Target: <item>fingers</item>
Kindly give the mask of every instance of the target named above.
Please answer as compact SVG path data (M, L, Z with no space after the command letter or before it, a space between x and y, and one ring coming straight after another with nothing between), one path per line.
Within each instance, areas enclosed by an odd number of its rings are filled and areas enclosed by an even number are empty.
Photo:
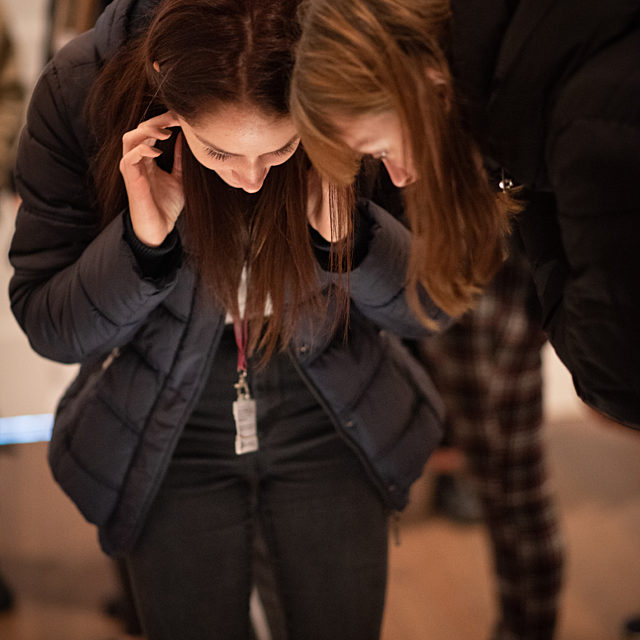
M168 127L179 126L179 121L173 112L169 111L158 116L154 117L139 124L134 130L126 132L123 136L123 155L125 155L140 144L145 144L152 147L157 140L165 140L169 138L172 133Z
M123 156L127 155L132 149L141 145L145 145L151 148L157 140L164 140L169 138L171 134L170 130L158 126L150 125L149 122L139 124L137 128L124 134L122 139L123 147Z
M180 121L175 112L171 111L166 111L165 113L161 114L150 119L144 122L154 125L162 127L171 127L180 126Z
M141 162L146 158L157 158L162 152L162 151L146 144L140 144L123 155L120 165L121 171L126 170L127 167L133 167Z

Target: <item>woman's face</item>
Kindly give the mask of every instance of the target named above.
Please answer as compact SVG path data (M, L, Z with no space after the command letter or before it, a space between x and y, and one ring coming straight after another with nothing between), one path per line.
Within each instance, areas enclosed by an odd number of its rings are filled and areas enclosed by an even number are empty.
M370 155L381 160L385 166L392 182L397 187L404 187L415 181L417 177L411 151L411 146L404 138L400 121L395 112L390 111L377 114L371 114L350 118L340 118L335 120L342 142L356 152L365 155Z
M253 107L234 105L224 105L209 116L200 118L197 122L190 124L178 116L185 139L192 153L201 164L214 171L230 186L254 193L260 191L270 167L286 162L295 152L299 144L299 137L290 117L273 118Z

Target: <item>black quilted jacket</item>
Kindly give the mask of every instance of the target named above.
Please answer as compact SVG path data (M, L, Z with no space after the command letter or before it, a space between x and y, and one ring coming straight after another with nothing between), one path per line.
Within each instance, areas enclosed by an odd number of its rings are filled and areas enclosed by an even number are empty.
M165 472L182 429L199 396L218 345L224 321L223 311L213 306L193 272L185 264L157 281L143 278L128 243L123 238L123 215L100 231L86 175L92 143L82 116L83 101L100 64L144 17L148 0L115 0L93 30L67 45L45 69L34 92L20 144L16 176L22 200L10 256L15 271L9 288L13 310L36 352L57 361L83 363L79 374L58 405L49 458L54 476L89 521L98 525L102 547L109 553L124 552L132 545ZM313 331L300 331L290 351L298 370L333 420L338 431L355 450L392 510L404 507L409 489L439 439L442 407L425 373L383 328L415 338L425 333L410 313L403 294L409 233L384 210L364 201L361 212L373 221L368 253L351 275L352 316L348 347L317 320ZM434 319L447 320L434 306Z
M578 393L587 404L628 425L640 427L640 193L640 0L454 0L452 56L461 94L466 98L476 128L492 160L525 189L524 194L531 204L518 221L519 235L533 267L533 274L543 308L545 329L554 348L571 373Z

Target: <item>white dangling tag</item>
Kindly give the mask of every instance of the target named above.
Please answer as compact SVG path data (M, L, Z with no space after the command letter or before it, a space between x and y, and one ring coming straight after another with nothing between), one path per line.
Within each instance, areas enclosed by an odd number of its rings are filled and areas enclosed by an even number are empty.
M255 400L251 398L245 371L240 370L238 382L234 385L238 394L237 398L233 403L233 414L236 428L235 449L236 454L240 455L258 450L257 418L256 417L256 405Z

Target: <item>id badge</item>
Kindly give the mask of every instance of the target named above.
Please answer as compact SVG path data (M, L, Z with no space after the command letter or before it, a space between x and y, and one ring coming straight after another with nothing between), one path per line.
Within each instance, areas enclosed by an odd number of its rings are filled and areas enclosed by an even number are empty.
M233 414L236 428L235 449L236 454L240 455L258 450L258 441L256 411L256 402L252 397L241 397L233 402Z

